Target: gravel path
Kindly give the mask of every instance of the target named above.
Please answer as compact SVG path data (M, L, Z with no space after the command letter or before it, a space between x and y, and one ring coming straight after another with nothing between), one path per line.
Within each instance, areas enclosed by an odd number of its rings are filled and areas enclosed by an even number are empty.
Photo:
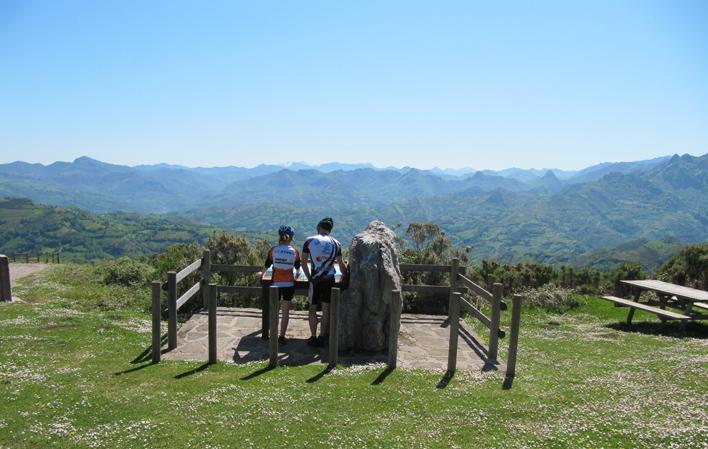
M41 271L48 267L48 264L38 263L10 263L10 277L13 284L16 280L21 278Z

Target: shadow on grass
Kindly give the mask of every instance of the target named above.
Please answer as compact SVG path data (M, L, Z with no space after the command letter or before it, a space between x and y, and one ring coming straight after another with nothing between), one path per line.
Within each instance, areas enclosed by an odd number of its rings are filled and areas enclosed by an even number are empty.
M133 372L141 370L156 364L151 362L150 363L146 363L140 366L135 367L130 369L113 373L114 376L119 376Z
M211 364L207 362L193 369L183 373L174 376L175 379L181 379L195 374L202 371L206 370Z
M334 367L330 366L327 366L319 373L306 381L306 383L314 383L318 381L327 374L334 370Z
M683 338L708 339L708 326L698 322L692 322L686 323L686 327L685 331L680 328L680 323L676 322L668 322L664 323L656 322L639 322L628 324L625 322L611 323L604 326L608 328L625 332L640 333L650 335L669 336L667 337Z
M446 388L454 376L455 372L447 370L439 382L437 383L436 388L441 389L442 389Z
M371 385L380 385L394 370L394 368L390 367L388 367L382 371L377 378L373 381Z
M268 372L276 368L268 365L263 368L261 368L247 375L240 378L240 380L244 381L252 379Z
M150 346L143 351L143 352L130 362L132 364L142 363L152 359L152 346ZM168 335L164 333L161 337L160 341L162 347L167 341ZM165 352L169 351L165 348L161 350L161 354L167 353Z

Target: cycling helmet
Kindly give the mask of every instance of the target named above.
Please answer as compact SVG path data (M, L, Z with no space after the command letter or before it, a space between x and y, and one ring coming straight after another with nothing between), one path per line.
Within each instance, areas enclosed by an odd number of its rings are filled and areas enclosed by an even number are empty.
M292 237L295 235L295 231L293 227L286 225L281 225L278 231L279 236L290 235L288 236Z

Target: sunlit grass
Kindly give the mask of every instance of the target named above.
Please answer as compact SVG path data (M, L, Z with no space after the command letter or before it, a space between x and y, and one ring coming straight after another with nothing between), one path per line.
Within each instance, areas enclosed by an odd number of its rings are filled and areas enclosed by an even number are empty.
M172 447L404 447L561 447L708 447L708 341L704 327L693 326L687 339L676 338L671 330L654 334L660 327L643 325L642 332L631 332L616 325L627 312L593 298L585 298L583 306L562 315L527 309L523 315L517 376L510 391L502 389L503 374L459 372L445 388L437 388L444 373L397 370L385 377L383 366L340 368L323 375L324 364L264 370L265 363L244 365L171 362L150 365L147 349L150 342L147 289L109 288L101 285L83 266L66 266L36 275L15 290L28 303L0 305L0 447ZM639 321L657 321L637 313ZM502 357L507 345L502 339Z

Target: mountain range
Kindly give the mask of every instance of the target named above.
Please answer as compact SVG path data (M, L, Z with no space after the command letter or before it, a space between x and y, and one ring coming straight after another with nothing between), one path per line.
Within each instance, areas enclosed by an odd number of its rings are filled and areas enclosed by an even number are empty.
M516 168L498 171L476 171L470 168L421 170L413 168L377 168L369 164L346 164L332 163L315 166L299 163L285 165L261 165L251 168L233 166L206 168L192 168L166 164L127 166L106 163L87 157L81 157L71 162L57 162L47 165L19 161L0 165L0 196L29 198L36 202L53 205L73 205L95 212L122 211L156 213L175 212L207 207L260 203L287 193L289 204L306 205L326 192L336 205L383 204L412 198L433 197L456 193L476 193L492 191L499 188L514 192L534 191L557 192L570 185L594 181L611 172L628 173L650 169L667 161L669 156L645 161L618 163L605 163L574 172L553 169L541 170Z
M599 164L579 171L516 169L489 171L400 168L378 168L365 164L328 164L313 167L304 164L262 165L253 168L235 167L193 168L163 164L132 167L110 164L83 157L71 162L58 162L48 165L19 162L0 165L0 196L29 198L40 204L71 205L99 213L119 211L162 214L170 220L251 232L270 232L281 223L293 224L300 235L314 232L313 225L323 216L335 217L335 234L344 242L374 219L381 219L404 234L406 224L416 221L436 221L455 244L469 247L472 259L491 257L507 261L530 259L546 262L572 262L589 253L608 260L612 257L601 251L635 241L699 242L708 240L708 154L702 156L676 155L643 161ZM646 255L652 251L634 251Z

